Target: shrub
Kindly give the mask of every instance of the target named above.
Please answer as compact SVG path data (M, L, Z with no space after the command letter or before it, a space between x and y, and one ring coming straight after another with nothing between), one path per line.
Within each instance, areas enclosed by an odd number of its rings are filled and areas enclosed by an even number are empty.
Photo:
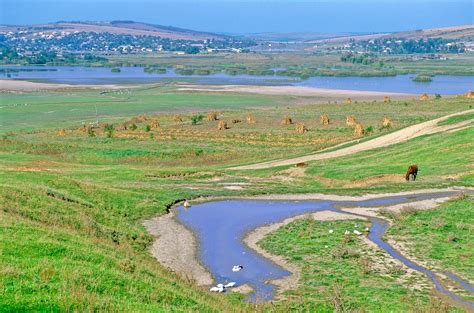
M106 133L106 135L108 138L112 138L113 136L114 128L113 124L107 124L104 129L104 130Z
M147 132L151 131L151 127L148 123L145 127L145 131Z
M196 125L204 119L204 115L200 114L196 114L198 115L194 115L191 117L192 125Z
M96 135L94 129L92 127L88 127L87 129L87 133L89 137L95 137Z
M129 129L133 131L137 129L137 125L134 123L132 123L129 128Z

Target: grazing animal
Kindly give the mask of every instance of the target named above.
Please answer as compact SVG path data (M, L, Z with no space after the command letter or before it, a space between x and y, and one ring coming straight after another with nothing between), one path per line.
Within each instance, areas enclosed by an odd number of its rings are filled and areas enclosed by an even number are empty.
M415 164L411 165L410 165L407 170L406 175L405 177L408 182L410 178L410 175L412 175L413 179L414 182L416 179L417 174L418 170L418 166Z

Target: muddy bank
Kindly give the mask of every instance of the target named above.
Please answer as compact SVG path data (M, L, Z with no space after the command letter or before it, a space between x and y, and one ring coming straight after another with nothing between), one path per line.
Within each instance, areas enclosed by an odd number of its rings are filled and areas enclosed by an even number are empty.
M171 270L187 278L195 281L197 285L210 285L214 282L211 274L202 266L198 260L196 252L197 248L196 240L194 234L181 224L175 220L173 211L168 214L164 215L148 220L143 223L148 232L156 238L150 250L153 256L162 264Z

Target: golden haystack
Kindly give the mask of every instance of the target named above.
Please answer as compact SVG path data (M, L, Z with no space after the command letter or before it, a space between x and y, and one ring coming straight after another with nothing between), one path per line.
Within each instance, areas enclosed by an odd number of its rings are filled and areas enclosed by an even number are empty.
M291 118L290 116L286 116L281 120L281 124L284 125L289 125L293 123Z
M248 124L254 124L256 123L256 119L254 115L252 114L248 114L246 118Z
M474 92L472 91L468 91L470 92L467 92L465 96L466 96L466 98L474 99Z
M362 124L358 123L355 126L354 131L354 135L357 136L363 136L365 132L364 127Z
M224 121L222 119L220 122L219 120L218 126L218 130L224 130L228 128L227 125L228 124Z
M320 123L324 125L329 125L330 121L328 115L326 114L324 114L320 116Z
M299 121L296 125L296 131L299 133L303 133L307 131L306 127L305 127L304 123L300 122Z
M86 125L83 125L75 130L77 131L75 132L80 133L85 133L87 132L87 128Z
M217 120L217 114L213 112L209 112L207 115L207 121L213 121Z
M429 95L425 93L420 96L420 100L424 101L429 100Z
M391 100L390 96L384 96L384 102L386 103L391 102Z
M352 100L350 97L346 99L346 104L352 104Z
M384 116L382 123L384 128L385 127L391 127L392 125L392 121L390 117L386 116Z
M355 117L351 115L352 116L347 116L346 119L346 125L350 127L351 127L355 126L357 122L356 121Z
M180 123L184 121L183 120L181 116L181 115L178 114L173 117L174 122Z
M153 130L154 130L160 127L160 126L159 122L155 119L154 119L148 124L150 125L150 129Z
M149 119L144 115L140 115L133 117L131 120L132 123L141 123L146 121Z
M64 129L60 129L57 134L57 135L62 137L66 135L66 130Z
M232 122L234 124L239 123L242 121L239 119L233 119Z

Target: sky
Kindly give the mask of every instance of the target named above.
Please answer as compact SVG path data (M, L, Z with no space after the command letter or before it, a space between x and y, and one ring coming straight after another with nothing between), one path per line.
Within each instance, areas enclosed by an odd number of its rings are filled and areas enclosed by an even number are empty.
M474 9L472 0L0 0L0 24L18 25L43 23L59 21L96 21L131 20L212 32L241 34L246 33L279 32L375 32L398 31L469 24L473 24Z

